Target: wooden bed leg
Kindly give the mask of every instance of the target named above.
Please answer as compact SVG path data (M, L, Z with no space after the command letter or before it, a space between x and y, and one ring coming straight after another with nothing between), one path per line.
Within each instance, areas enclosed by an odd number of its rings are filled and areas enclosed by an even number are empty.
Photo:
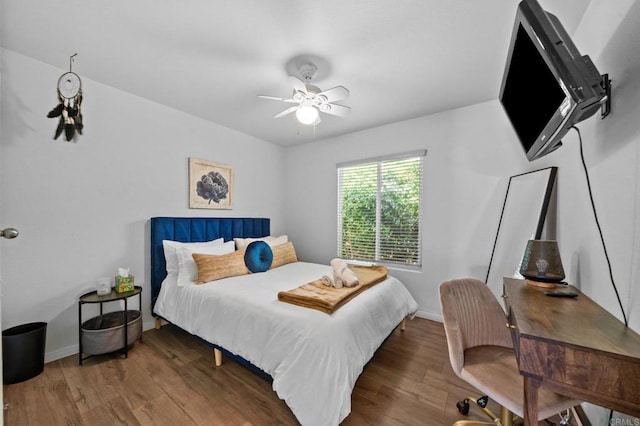
M155 320L155 329L157 330L161 328L161 322L160 318L156 317Z
M214 353L215 363L216 367L220 367L222 364L222 353L220 349L214 348Z
M405 331L406 327L406 316L402 321L400 327L401 331Z

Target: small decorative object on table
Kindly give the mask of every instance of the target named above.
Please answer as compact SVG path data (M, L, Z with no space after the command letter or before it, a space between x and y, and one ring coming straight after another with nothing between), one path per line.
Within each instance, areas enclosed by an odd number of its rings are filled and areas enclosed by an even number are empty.
M96 288L97 294L98 296L102 296L110 294L112 290L112 281L110 277L102 277L97 279Z
M115 291L118 293L122 293L134 290L134 276L129 274L129 268L118 268L118 276L115 277Z

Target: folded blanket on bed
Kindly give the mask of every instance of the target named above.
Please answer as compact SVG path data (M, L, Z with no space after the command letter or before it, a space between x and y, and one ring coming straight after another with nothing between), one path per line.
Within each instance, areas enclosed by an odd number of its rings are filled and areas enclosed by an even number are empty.
M387 275L387 268L383 266L371 266L351 265L350 268L358 278L359 284L353 287L348 287L338 288L326 286L321 279L315 280L288 291L282 291L277 294L280 301L318 310L330 314L369 287L386 279Z

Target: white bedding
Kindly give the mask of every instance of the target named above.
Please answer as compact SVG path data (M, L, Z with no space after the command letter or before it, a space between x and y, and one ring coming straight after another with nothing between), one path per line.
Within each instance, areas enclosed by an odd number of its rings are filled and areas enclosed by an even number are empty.
M267 272L228 278L201 285L192 284L182 287L176 286L176 275L170 275L165 279L154 309L155 313L183 329L244 358L272 376L274 390L287 404L302 425L337 425L350 413L352 390L365 365L383 341L406 316L415 314L419 306L400 281L392 277L368 289L330 315L316 310L281 302L277 298L278 291L289 290L330 273L331 266L300 262L280 266Z

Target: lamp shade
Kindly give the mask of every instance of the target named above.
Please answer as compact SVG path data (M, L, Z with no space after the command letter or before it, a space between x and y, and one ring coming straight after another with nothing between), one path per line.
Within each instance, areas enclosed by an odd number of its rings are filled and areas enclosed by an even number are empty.
M521 265L520 274L526 278L535 281L554 283L562 281L565 277L557 241L553 240L529 240L527 244Z

